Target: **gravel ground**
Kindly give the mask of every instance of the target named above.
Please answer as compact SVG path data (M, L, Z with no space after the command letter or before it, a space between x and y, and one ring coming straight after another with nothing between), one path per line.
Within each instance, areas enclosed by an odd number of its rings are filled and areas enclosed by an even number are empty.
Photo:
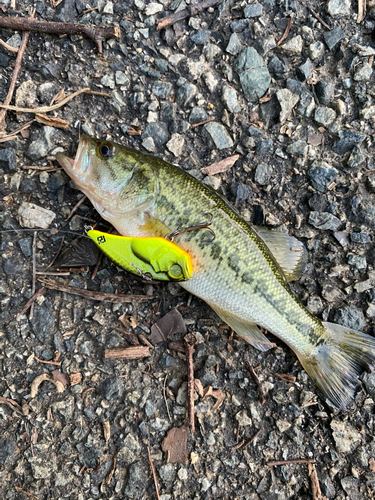
M18 1L5 15L26 15L34 5L39 19L119 26L121 38L107 40L101 57L92 41L78 37L31 34L14 97L17 106L45 106L61 88L68 94L85 87L110 94L111 98L83 94L51 114L70 122L65 130L33 122L27 132L0 148L1 224L5 230L31 227L29 202L39 206L39 225L82 233L84 225L99 218L86 199L68 222L68 214L82 196L62 171L24 169L32 165L47 166L59 149L74 155L80 126L85 133L117 141L154 154L179 165L226 196L248 221L293 234L305 243L310 258L303 277L291 286L296 295L316 316L373 334L375 311L375 279L373 246L375 174L373 155L375 88L373 75L375 7L370 1L365 19L357 25L356 5L348 0L330 0L325 3L265 0L259 3L227 1L158 32L154 20L186 7L189 1L95 0L65 0L55 9L42 0L36 3ZM277 348L262 354L234 336L206 305L174 284L146 284L135 279L104 258L93 280L93 266L87 271L53 279L81 289L149 295L149 302L124 304L95 301L50 289L36 301L32 320L28 313L16 318L32 294L33 232L2 233L0 264L1 311L0 316L0 480L1 499L155 499L156 493L146 446L150 448L161 499L314 499L307 463L269 467L269 460L315 459L322 495L328 499L373 499L375 483L374 399L375 375L366 375L348 412L337 411L322 400L291 350L274 337ZM160 343L148 359L129 361L104 361L104 349L127 345L118 317L123 316L128 332L149 337L151 325L175 307L180 311L188 329L197 336L194 358L195 376L204 386L223 391L226 397L219 409L214 409L215 398L196 395L196 433L188 435L186 464L168 462L161 446L170 428L186 424L186 363L183 355ZM44 269L56 253L63 235L39 232L36 241L36 269ZM6 96L15 55L0 49L0 100ZM240 157L228 171L211 176L205 175L200 169L237 153ZM7 133L15 129L34 116L8 112ZM267 396L264 405L258 401L257 386L247 370L249 362L256 370ZM32 383L37 376L55 371L56 383L44 382L32 398ZM16 47L20 42L20 35L2 29L1 38ZM260 430L258 437L245 448L235 447L244 440L245 444ZM290 21L292 26L285 40L278 44ZM176 334L172 340L183 340L183 334ZM67 234L63 247L73 239ZM82 15L90 6L98 8ZM44 363L55 359L60 365Z

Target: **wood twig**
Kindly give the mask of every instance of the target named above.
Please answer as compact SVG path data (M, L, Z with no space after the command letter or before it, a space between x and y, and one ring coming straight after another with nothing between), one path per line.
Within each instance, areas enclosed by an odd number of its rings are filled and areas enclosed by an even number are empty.
M98 48L98 52L102 54L102 44L103 40L113 37L119 38L119 28L116 26L100 26L58 22L39 20L29 18L17 17L10 17L0 16L0 28L10 29L14 30L33 31L43 33L63 35L63 34L84 36L93 40L96 44Z
M264 429L262 426L256 433L249 441L245 442L242 443L241 446L238 447L238 449L242 450L244 449L254 442L257 437L261 434Z
M156 476L154 468L150 450L149 446L147 446L148 456L152 473L153 478L154 482L157 499L158 500L160 500L159 492L158 487Z
M326 29L330 31L332 29L317 13L308 5L306 5L307 8L311 13Z
M39 362L41 363L53 365L57 366L61 366L61 362L55 361L43 360L35 356L34 355L34 359Z
M366 6L367 0L358 0L358 7L357 24L361 23L364 18L365 18L366 12Z
M8 44L1 39L0 40L0 45L2 46L8 50L12 52L16 53L20 50L19 49L12 46Z
M319 481L318 477L314 463L309 463L308 466L308 473L310 477L311 483L311 487L313 500L322 500L322 495L319 483Z
M73 287L67 286L52 280L40 278L37 280L44 286L49 289L52 289L80 296L89 299L100 301L115 303L145 302L149 300L152 300L153 296L143 295L119 294L99 292L88 290L78 289Z
M267 466L275 466L293 464L312 464L316 463L315 459L293 459L291 460L271 461L266 463Z
M188 6L188 7L167 17L156 20L157 30L163 29L184 19L195 15L210 7L212 7L219 3L219 0L207 0L200 3Z
M30 127L30 125L36 120L32 119L34 120L31 120L20 127L11 132L7 135L0 136L0 143L7 142L12 140L16 138L19 133L26 129ZM0 132L1 134L1 129Z
M86 197L88 196L84 195L83 196L76 204L71 211L68 216L65 220L66 221L68 221L77 210L82 203L88 198Z
M205 124L214 120L215 118L213 117L211 117L201 122L194 124L190 125L190 129L192 129L204 124Z
M188 408L189 426L193 434L195 431L195 425L194 402L194 373L193 354L195 350L194 347L196 340L194 334L190 333L185 336L186 361L187 367L187 373L188 381L187 379L188 389Z
M169 419L170 422L172 422L172 421L171 417L167 400L166 395L166 383L168 375L166 375L164 380L163 387L163 396L165 403Z
M288 22L287 26L285 30L285 31L280 39L276 44L278 46L279 46L284 42L288 35L290 31L292 23L292 16L290 16Z
M34 231L33 241L32 250L32 295L36 294L35 293L36 285L36 245L37 231ZM30 310L29 319L30 321L33 317L34 303L34 301L33 301L30 306Z
M250 362L247 367L248 370L250 374L255 382L257 386L258 392L258 399L260 404L265 404L266 400L265 394L264 390L263 385L252 366L251 367Z
M66 97L66 98L51 106L45 106L37 108L25 108L9 105L4 104L0 104L0 108L2 108L5 110L10 110L18 112L27 113L33 113L37 114L46 113L57 109L63 106L68 102L77 96L83 93L94 95L99 95L105 97L112 97L110 94L93 91L89 88L83 88Z
M142 346L138 345L140 346L120 347L108 349L105 349L104 353L104 357L106 360L123 359L139 359L150 356L150 348L146 346Z
M64 242L65 236L63 236L58 249L56 253L51 262L47 266L44 270L44 272L46 272L52 267L56 260L60 252Z
M22 38L21 44L19 49L17 55L10 85L7 96L4 101L4 105L9 105L12 99L21 66L22 59L29 39L30 31L24 31ZM6 116L7 112L5 108L0 111L0 132L4 131L6 126L5 121ZM35 13L35 9L31 13L30 18L24 18L32 22ZM1 26L1 21L8 18L0 16L0 28Z
M47 290L47 288L46 287L42 287L31 297L22 310L22 311L18 314L16 319L18 320L29 308L39 296L44 294Z

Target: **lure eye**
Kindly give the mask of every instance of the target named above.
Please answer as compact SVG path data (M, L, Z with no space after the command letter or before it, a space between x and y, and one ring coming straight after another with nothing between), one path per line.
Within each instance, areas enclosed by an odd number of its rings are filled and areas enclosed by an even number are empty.
M97 148L97 152L98 156L102 159L106 159L112 157L114 154L114 148L111 144L107 143L100 143Z

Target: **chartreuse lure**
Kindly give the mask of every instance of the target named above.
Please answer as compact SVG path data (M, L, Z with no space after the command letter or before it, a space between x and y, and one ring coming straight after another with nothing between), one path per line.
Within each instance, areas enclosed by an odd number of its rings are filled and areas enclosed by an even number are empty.
M193 267L190 255L172 242L162 237L127 237L105 233L94 229L90 229L87 234L105 255L115 262L119 266L132 273L137 274L146 278L167 281L181 281L190 279L193 274Z

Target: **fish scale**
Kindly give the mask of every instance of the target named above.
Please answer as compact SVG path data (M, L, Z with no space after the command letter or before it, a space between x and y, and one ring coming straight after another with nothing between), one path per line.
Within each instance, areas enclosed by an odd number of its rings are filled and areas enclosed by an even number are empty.
M263 228L254 228L247 224L223 197L181 169L162 160L115 143L81 136L75 160L58 153L57 159L67 173L90 200L102 217L108 221L124 236L165 236L182 227L199 225L210 213L212 218L209 228L215 232L215 241L207 242L208 228L179 234L175 242L192 257L194 273L191 279L180 284L187 290L206 301L227 324L242 338L260 350L267 350L273 346L259 329L258 325L273 333L290 346L307 372L327 399L344 410L352 399L362 371L375 363L375 338L339 325L323 322L309 313L291 292L288 282L298 278L303 269L303 246L295 238L279 233L270 232Z

